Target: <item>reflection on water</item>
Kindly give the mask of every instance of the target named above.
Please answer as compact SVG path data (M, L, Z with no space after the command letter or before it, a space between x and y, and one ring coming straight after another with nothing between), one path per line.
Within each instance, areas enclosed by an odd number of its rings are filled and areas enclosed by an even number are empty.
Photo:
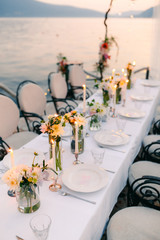
M105 30L102 18L0 18L0 27L1 31L0 40L0 50L1 54L0 61L0 81L15 91L19 82L26 79L30 79L36 81L45 89L47 89L47 77L50 71L56 71L56 67L57 55L61 52L71 61L79 61L84 63L84 67L86 70L93 71L95 62L98 61L98 49L100 41L104 38ZM114 45L111 51L111 58L107 72L110 73L113 67L120 70L126 65L128 61L136 60L137 68L150 65L150 54L152 38L152 19L108 19L108 30L109 34L115 37L119 45L119 54L116 62L116 48Z

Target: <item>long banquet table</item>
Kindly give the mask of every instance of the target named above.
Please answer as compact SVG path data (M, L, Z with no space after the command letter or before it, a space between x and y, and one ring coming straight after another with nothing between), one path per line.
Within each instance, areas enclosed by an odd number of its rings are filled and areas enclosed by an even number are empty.
M40 194L41 206L37 212L30 214L26 214L20 213L17 209L16 199L8 196L7 194L8 186L4 184L0 185L0 239L5 240L14 240L17 234L26 240L36 239L33 234L29 226L30 219L35 215L42 213L48 214L53 219L49 233L48 240L100 240L105 226L111 212L117 200L119 194L126 184L129 166L131 165L140 149L142 141L145 135L147 135L153 119L156 107L160 99L160 91L158 87L150 88L150 93L153 97L153 101L146 101L142 102L142 111L145 111L145 117L136 119L126 119L125 133L129 135L130 139L128 144L115 147L115 150L105 148L105 155L101 167L112 171L116 173L107 172L108 178L108 184L101 190L91 193L83 193L73 192L79 196L96 202L96 205L91 204L74 198L61 196L58 192L51 192L48 188L52 181L44 181L43 185L40 188ZM79 155L79 159L85 163L92 163L91 149L97 146L97 144L93 138L94 132L89 132L90 136L85 138L85 149L83 154ZM42 134L24 146L24 148L31 148L45 152L49 150L48 139L42 136ZM63 169L64 169L71 165L75 159L70 150L70 138L65 138L68 140L62 142L64 151L63 156ZM127 91L127 98L126 105L131 106L135 103L131 100L130 96L133 91L143 91L146 89L141 84L141 80L136 81L135 89ZM110 118L107 122L103 122L102 127L104 129L116 129L116 118ZM102 97L98 90L90 99L96 99L96 101L102 102ZM121 108L117 104L116 109ZM67 189L64 185L62 189ZM70 189L66 190L73 193Z

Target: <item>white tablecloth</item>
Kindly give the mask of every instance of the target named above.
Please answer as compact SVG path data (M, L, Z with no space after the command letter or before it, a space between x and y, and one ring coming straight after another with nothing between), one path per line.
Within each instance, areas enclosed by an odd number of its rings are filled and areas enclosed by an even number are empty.
M74 193L80 196L90 200L96 201L96 206L71 197L62 197L59 193L51 192L48 187L52 183L46 180L40 188L40 192L41 206L37 212L30 214L22 214L17 209L16 199L8 196L7 193L8 187L4 184L0 184L0 239L5 240L14 240L17 234L26 240L34 240L35 238L29 226L29 222L32 217L40 213L46 213L52 218L52 222L48 238L48 240L100 240L103 230L111 212L117 200L118 195L124 187L126 183L128 175L128 168L131 165L139 150L144 136L148 133L154 115L155 109L159 101L159 88L150 88L150 93L153 97L153 101L147 101L142 103L142 110L145 111L145 117L138 119L127 119L125 130L125 133L131 135L129 143L123 146L116 147L117 150L123 151L122 153L105 148L105 155L103 163L101 167L115 172L114 174L108 172L108 183L106 187L96 192L90 193ZM83 154L79 155L79 159L86 163L92 163L93 161L90 150L97 144L92 136L96 133L90 132L90 137L85 137L85 150ZM48 140L49 139L40 135L32 141L24 146L26 148L31 148L45 152L49 149ZM63 167L64 169L72 164L75 159L70 150L70 139L66 137L67 141L63 141L63 147L64 151L63 156ZM103 123L103 129L116 129L115 117L107 121L109 122ZM130 106L135 103L131 100L129 96L134 90L129 90L127 93L127 100L126 105ZM144 91L144 88L138 80L136 84L138 91ZM94 98L98 101L102 101L102 97L98 93L90 98ZM121 106L117 105L117 109Z

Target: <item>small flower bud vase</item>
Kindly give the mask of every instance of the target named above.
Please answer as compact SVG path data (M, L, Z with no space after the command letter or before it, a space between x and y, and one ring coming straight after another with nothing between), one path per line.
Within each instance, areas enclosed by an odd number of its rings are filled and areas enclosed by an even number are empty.
M30 184L22 187L19 186L17 190L16 191L16 198L18 205L18 210L22 213L30 213L34 212L38 210L40 206L39 189L40 188L36 185L34 184Z
M89 123L89 127L90 131L97 131L101 129L101 118L97 115L93 115L92 114L91 119Z
M78 132L78 154L80 154L84 152L84 138L83 129L79 129ZM74 153L75 153L75 129L74 125L72 131L73 133L71 139L71 152Z
M108 106L108 102L110 98L109 97L109 91L108 90L104 90L103 88L103 104L106 106Z

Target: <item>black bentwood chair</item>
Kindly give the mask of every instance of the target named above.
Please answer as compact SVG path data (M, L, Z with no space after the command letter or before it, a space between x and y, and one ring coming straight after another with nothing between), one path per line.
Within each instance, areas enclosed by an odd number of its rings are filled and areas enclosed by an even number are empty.
M69 81L71 88L72 97L75 99L79 100L83 100L83 86L81 85L86 85L86 76L85 72L82 67L83 66L76 65L74 65L70 67L69 72ZM87 86L86 88L86 99L90 97L93 93L92 92Z
M57 73L51 72L48 76L48 87L50 94L50 95L55 106L56 112L59 114L64 115L64 114L73 110L78 106L77 102L73 99L69 97L67 97L68 90L66 81L64 76L62 76L61 72Z
M40 124L41 126L40 121L45 119L46 117L46 104L47 102L45 94L43 90L38 84L33 81L29 80L25 80L19 84L18 89L17 87L16 97L18 108L19 106L21 116L24 117L25 120L29 131L33 131L39 134L42 132L39 130Z

